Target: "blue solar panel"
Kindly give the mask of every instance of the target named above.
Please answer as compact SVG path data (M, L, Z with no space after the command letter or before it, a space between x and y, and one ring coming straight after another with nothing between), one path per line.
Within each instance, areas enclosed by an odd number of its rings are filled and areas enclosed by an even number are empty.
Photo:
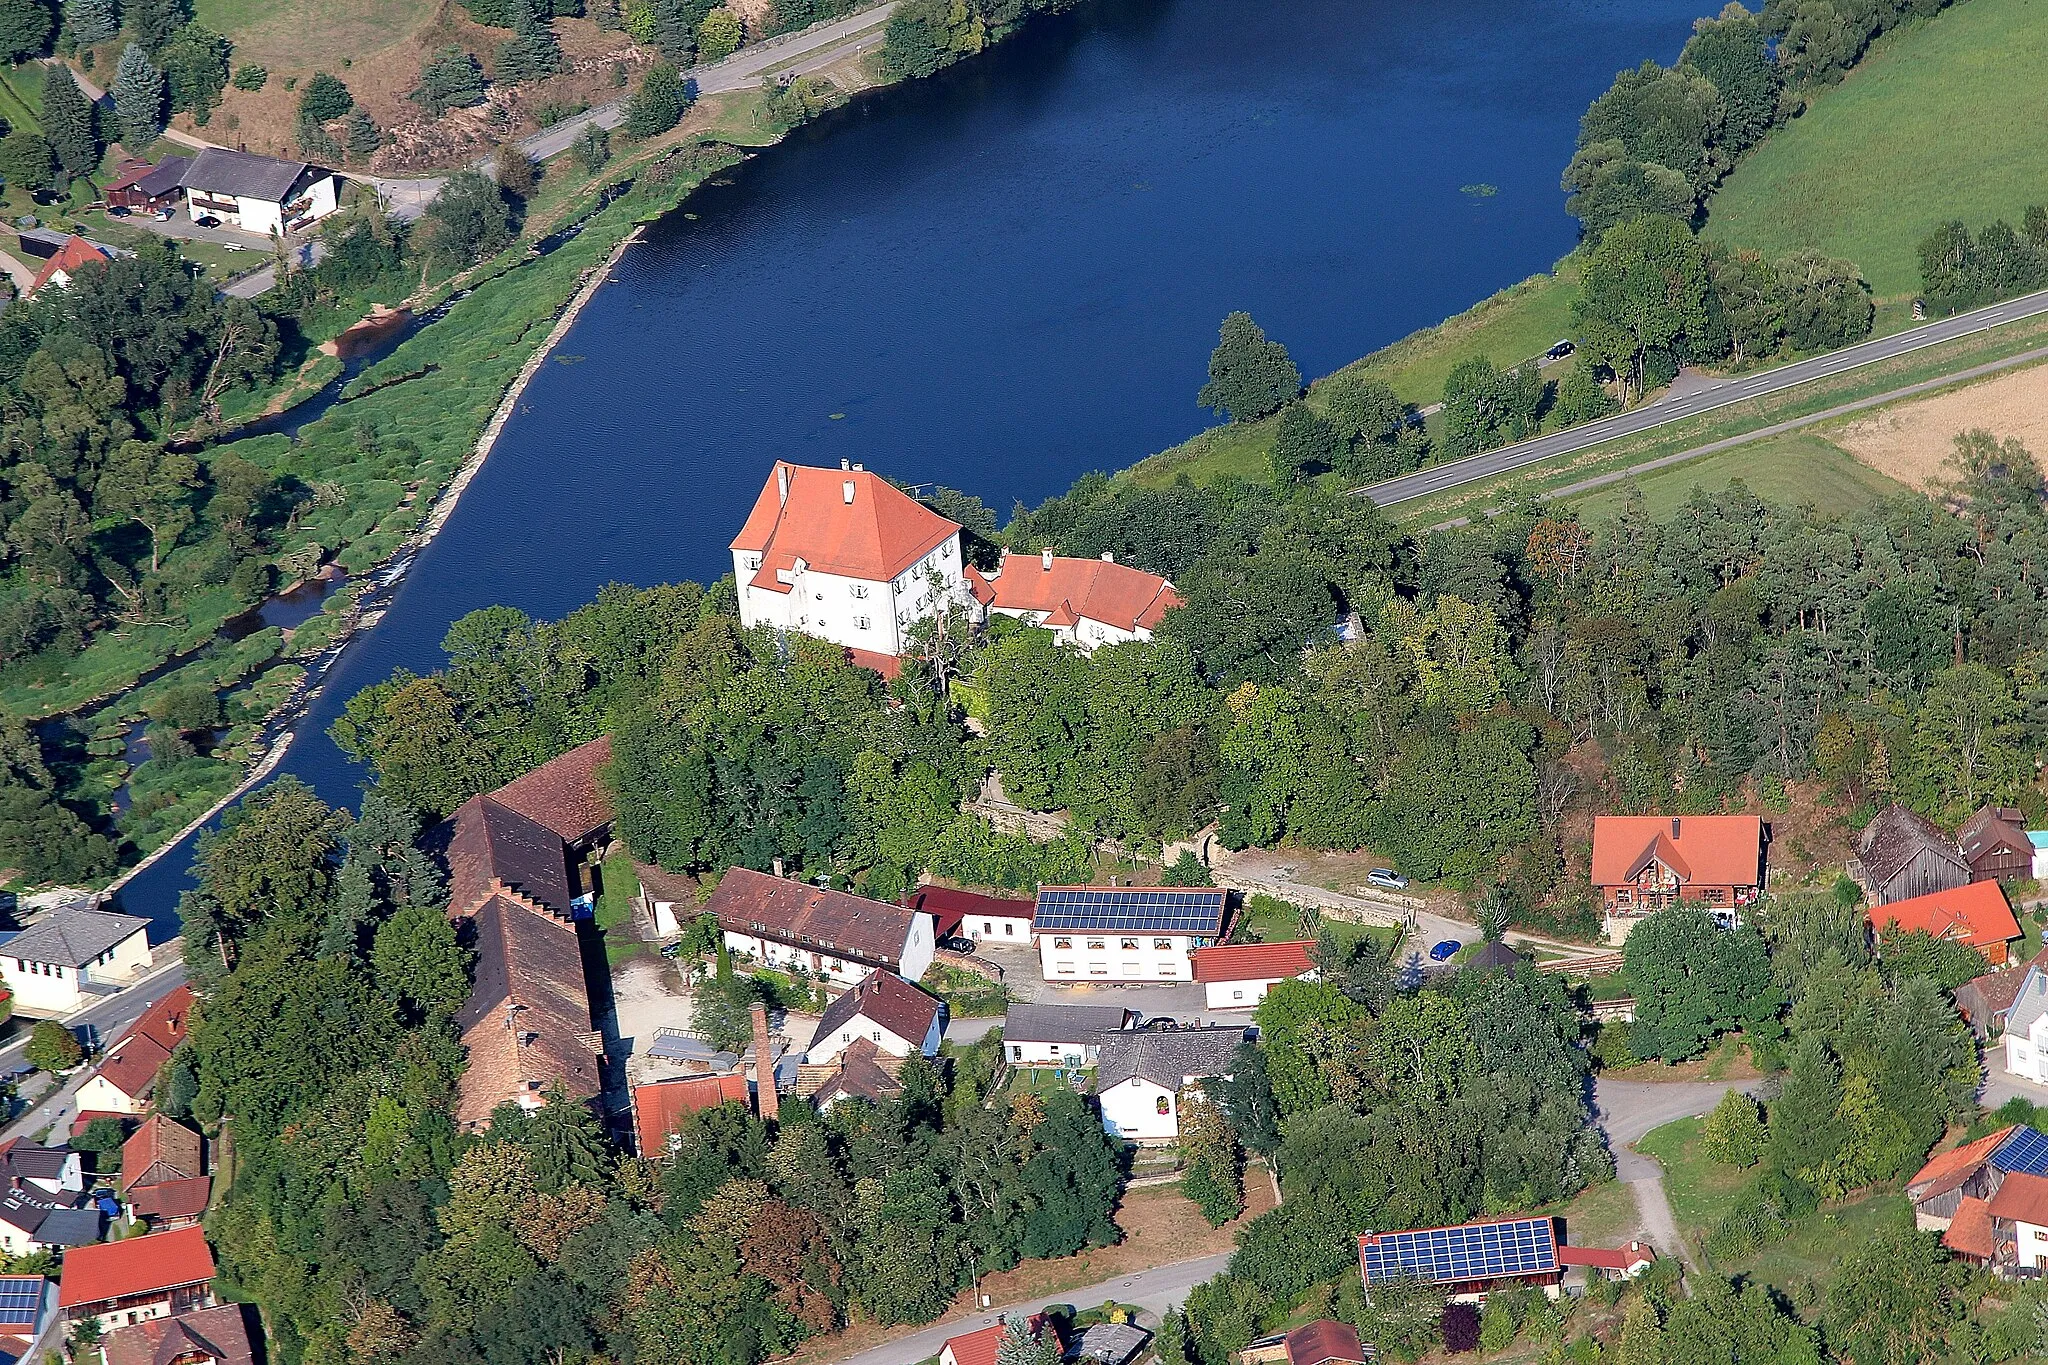
M1416 1276L1439 1284L1548 1273L1558 1267L1553 1221L1547 1218L1476 1224L1454 1227L1382 1234L1361 1242L1361 1267L1369 1284Z
M2007 1173L2018 1172L2039 1175L2048 1174L2048 1138L2030 1126L2020 1124L1993 1154L1990 1164Z
M1049 887L1039 891L1033 919L1034 930L1086 930L1152 932L1213 936L1220 932L1227 891L1204 888L1145 888Z
M0 1326L35 1326L38 1319L45 1292L45 1281L42 1276L27 1277L0 1277Z

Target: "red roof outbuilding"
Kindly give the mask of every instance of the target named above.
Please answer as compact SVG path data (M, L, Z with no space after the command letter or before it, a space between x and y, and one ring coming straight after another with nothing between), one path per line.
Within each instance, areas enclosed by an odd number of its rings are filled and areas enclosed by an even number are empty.
M105 264L107 257L83 236L72 234L59 251L46 262L25 292L25 296L32 296L49 284L60 273L68 278L87 266Z
M1071 628L1080 619L1094 620L1127 631L1155 629L1167 610L1184 602L1166 578L1108 560L1008 553L995 577L980 580L988 594L984 602L995 611L1046 614L1046 626ZM978 599L985 589L976 585Z
M950 1365L995 1365L999 1348L1008 1330L1007 1322L1000 1321L990 1326L947 1339L941 1346L940 1359L944 1363L950 1355ZM1041 1314L1033 1314L1025 1323L1026 1331L1035 1337L1051 1330L1057 1342L1057 1329Z
M1985 1200L1966 1196L1960 1200L1949 1227L1943 1232L1942 1244L1957 1255L1987 1263L1995 1254L1995 1238L1989 1204Z
M725 1075L693 1077L642 1084L634 1088L633 1096L639 1151L643 1157L666 1153L668 1139L689 1115L735 1101L744 1104L749 1098L748 1082L739 1072Z
M1898 932L1920 931L1978 949L1995 962L2004 961L2007 943L2020 936L2020 929L2000 884L1988 879L1868 908L1865 915L1881 940L1896 922Z
M1315 944L1309 941L1289 941L1269 944L1219 945L1195 949L1191 954L1193 977L1197 982L1254 981L1275 981L1299 976L1314 969L1312 954Z
M191 1228L67 1250L60 1285L60 1306L69 1309L168 1292L209 1282L215 1274L214 1260L202 1229Z
M1286 1333L1283 1343L1289 1365L1364 1365L1368 1358L1355 1327L1340 1321L1324 1319L1305 1324Z
M2048 1177L2015 1171L2006 1174L1997 1191L1988 1202L1988 1213L1991 1219L2026 1223L2039 1227L2048 1227Z

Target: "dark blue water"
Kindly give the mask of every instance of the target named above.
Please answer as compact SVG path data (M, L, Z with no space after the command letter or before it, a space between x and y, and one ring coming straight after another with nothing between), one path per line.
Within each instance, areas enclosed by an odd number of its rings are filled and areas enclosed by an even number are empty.
M1575 240L1557 183L1584 107L1624 65L1674 57L1705 0L1090 0L933 80L865 97L707 187L629 254L546 366L447 527L413 567L382 622L342 658L284 764L332 801L354 803L361 777L323 733L350 693L400 667L434 668L447 623L471 609L506 602L547 618L585 603L603 583L713 578L731 567L726 547L775 457L828 465L847 457L898 479L940 481L979 494L1000 512L1062 491L1083 471L1124 467L1205 425L1194 399L1223 313L1245 308L1313 374L1325 372L1552 264ZM190 859L169 856L123 892L129 910L168 921Z

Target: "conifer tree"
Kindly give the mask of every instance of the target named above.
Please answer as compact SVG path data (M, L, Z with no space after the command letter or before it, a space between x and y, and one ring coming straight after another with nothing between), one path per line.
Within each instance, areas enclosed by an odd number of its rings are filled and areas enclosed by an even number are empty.
M60 62L49 67L44 89L43 121L45 132L56 154L60 169L68 178L88 173L100 160L101 148L96 131L93 108L78 86L69 67Z
M1663 1334L1656 1307L1644 1296L1638 1296L1627 1310L1617 1346L1617 1365L1664 1365Z
M997 1346L996 1365L1059 1365L1061 1354L1044 1333L1035 1334L1030 1331L1026 1319L1014 1317L1008 1321L1002 1341Z
M128 30L149 55L153 56L169 43L178 30L192 18L188 0L131 0L124 12Z
M164 77L141 46L131 42L122 53L112 91L123 143L133 152L140 152L156 139L163 127Z
M115 36L119 26L118 16L113 0L68 0L63 9L64 28L81 46L103 42Z
M0 58L17 62L42 52L54 27L54 20L46 0L0 0Z

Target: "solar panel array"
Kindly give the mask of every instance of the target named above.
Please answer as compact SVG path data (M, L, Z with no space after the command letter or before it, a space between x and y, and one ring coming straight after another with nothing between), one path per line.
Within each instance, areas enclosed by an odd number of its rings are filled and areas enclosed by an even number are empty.
M2008 1173L2018 1172L2039 1175L2048 1174L2048 1138L2030 1126L2020 1125L1998 1148L1991 1158L1991 1164Z
M1368 1284L1416 1276L1439 1284L1546 1273L1558 1269L1554 1224L1549 1218L1541 1218L1382 1234L1361 1242L1361 1265Z
M0 1277L0 1326L36 1326L45 1293L45 1279L39 1275L18 1277Z
M1086 930L1152 932L1213 936L1220 931L1226 893L1223 889L1193 888L1162 888L1048 887L1040 890L1033 919L1034 930Z

